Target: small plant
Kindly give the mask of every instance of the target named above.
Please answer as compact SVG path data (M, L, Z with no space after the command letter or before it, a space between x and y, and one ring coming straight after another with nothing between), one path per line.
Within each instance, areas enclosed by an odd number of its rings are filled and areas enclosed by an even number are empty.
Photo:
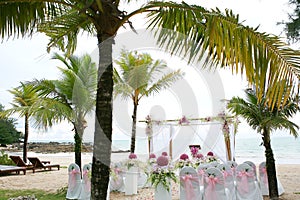
M9 158L8 154L6 154L2 149L0 156L0 164L3 165L15 165L15 163Z

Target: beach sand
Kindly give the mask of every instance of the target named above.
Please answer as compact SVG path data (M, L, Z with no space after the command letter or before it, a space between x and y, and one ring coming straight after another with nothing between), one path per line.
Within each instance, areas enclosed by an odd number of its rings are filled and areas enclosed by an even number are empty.
M5 189L19 190L26 189L40 189L49 192L55 192L60 189L67 186L68 178L67 166L74 161L74 153L42 154L38 154L33 152L29 152L27 156L36 156L40 158L40 160L47 160L51 161L51 164L59 164L62 166L60 170L54 169L51 171L38 171L34 173L30 170L27 171L26 175L21 174L19 175L10 175L0 176L0 188ZM285 200L296 200L300 199L300 165L286 164L277 165L277 176L284 188L285 192L284 194L280 196L280 199ZM150 189L143 189L139 190L137 195L127 196L123 193L115 192L110 193L110 199L127 200L132 200L153 199L154 191L151 187ZM112 153L112 161L118 161L127 158L128 153ZM91 153L82 153L82 164L90 163L92 158ZM179 199L179 185L172 185L173 199Z

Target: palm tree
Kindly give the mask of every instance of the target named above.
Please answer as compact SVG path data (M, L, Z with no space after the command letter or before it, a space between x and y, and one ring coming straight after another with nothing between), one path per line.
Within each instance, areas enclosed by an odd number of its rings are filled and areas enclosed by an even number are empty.
M63 0L59 1L45 0L0 0L0 11L1 15L0 32L2 38L11 36L15 37L31 35L36 32L42 32L51 38L48 47L58 47L70 54L76 49L77 36L82 30L97 36L99 52L98 82L97 89L94 144L92 172L92 199L105 199L108 187L112 132L112 103L113 81L112 48L114 37L122 26L126 24L132 25L130 18L141 13L148 13L150 27L161 27L170 31L157 32L158 40L174 53L184 53L190 60L199 59L208 52L207 62L211 60L210 64L215 64L224 67L228 65L237 73L245 73L250 83L261 86L261 82L254 82L255 79L265 79L269 81L266 86L271 92L266 95L270 106L274 106L273 103L282 103L276 96L284 96L285 102L292 90L281 93L282 89L291 82L297 82L299 73L299 53L290 49L275 36L260 33L255 29L245 26L239 22L239 18L227 9L225 15L217 9L213 10L208 10L200 6L183 3L152 1L131 12L119 11L120 0L92 0L88 1L78 0ZM268 60L267 70L261 70L260 60ZM259 99L261 99L261 93L257 93ZM298 85L293 85L297 90ZM274 86L274 82L280 82ZM181 33L186 37L176 33Z
M131 146L130 150L133 154L135 150L136 128L137 108L142 97L146 96L146 97L158 92L163 89L170 87L172 83L179 79L183 75L180 70L175 71L162 74L164 70L168 68L165 62L161 60L153 60L150 55L146 53L140 54L136 52L127 52L124 50L121 54L121 58L115 62L120 68L120 74L115 67L113 76L114 80L114 91L115 95L121 95L125 98L131 98L133 102L132 129L131 142Z
M13 107L9 109L2 111L2 115L9 116L15 113L18 113L20 117L24 117L25 132L24 136L23 147L23 158L24 162L27 162L27 147L29 132L29 119L35 114L36 110L35 104L38 100L38 97L37 92L35 88L32 84L26 84L21 82L21 85L18 87L16 87L9 91L13 96L13 103L11 103Z
M243 117L252 128L257 130L258 133L262 135L263 144L265 148L266 165L268 177L269 193L270 199L278 199L278 192L276 172L274 155L271 146L271 133L277 129L285 129L289 130L291 135L297 138L298 134L297 131L298 127L295 123L291 122L288 118L293 116L298 110L297 103L289 99L287 104L281 107L276 106L272 109L266 106L267 99L263 96L262 101L258 101L258 99L253 90L249 89L246 92L246 100L238 97L234 97L229 101L228 106L229 110L239 116Z
M35 80L34 83L36 86L40 99L37 112L35 114L37 121L37 125L46 128L53 125L54 122L60 122L65 119L73 125L75 144L74 153L75 151L75 163L81 167L81 159L82 139L84 131L87 126L86 118L84 117L94 109L97 83L97 72L96 63L92 62L91 57L87 54L80 57L74 56L66 58L56 53L53 58L61 61L66 67L58 67L62 74L60 80L40 80L42 81Z

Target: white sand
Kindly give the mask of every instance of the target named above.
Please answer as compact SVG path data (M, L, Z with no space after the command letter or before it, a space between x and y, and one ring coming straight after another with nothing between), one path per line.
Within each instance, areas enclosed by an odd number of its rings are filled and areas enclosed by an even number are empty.
M28 170L26 175L20 174L21 175L16 175L0 176L0 188L5 189L11 189L15 190L26 189L39 189L51 192L54 192L63 187L67 187L68 178L67 167L69 164L74 162L74 154L72 153L44 154L40 154L29 152L27 156L36 156L40 158L40 160L47 160L51 161L51 164L59 164L62 166L60 170L54 169L51 171L39 171L33 174L31 170ZM286 200L296 200L300 199L300 165L277 165L277 174L286 192L281 196L281 199ZM139 194L132 196L125 196L124 193L111 193L111 199L117 199L121 200L130 199L134 200L149 199L153 199L153 189L142 189L144 190L139 190ZM115 153L111 155L113 161L119 161L128 157L128 153ZM82 153L82 164L88 163L92 162L92 153ZM179 199L178 194L178 184L173 187L173 195L174 199Z

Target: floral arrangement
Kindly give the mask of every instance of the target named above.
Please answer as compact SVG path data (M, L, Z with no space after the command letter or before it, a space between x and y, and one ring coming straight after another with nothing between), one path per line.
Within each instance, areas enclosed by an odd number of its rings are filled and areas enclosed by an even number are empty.
M156 155L153 153L152 152L149 156L148 163L150 165L152 165L156 163Z
M159 184L160 184L168 191L170 191L170 181L172 180L175 182L177 182L177 178L174 172L174 169L172 165L170 165L169 160L170 159L166 156L161 155L161 156L158 157L156 162L157 162L153 167L150 172L148 180L156 189Z
M141 160L140 162L137 158L137 155L133 153L130 153L128 157L130 159L127 159L124 163L124 164L127 168L128 171L131 167L140 167L141 165Z
M205 157L205 162L207 162L208 163L217 161L218 163L218 159L217 156L215 156L213 152L209 151L211 152L208 152L206 158Z
M180 158L176 161L175 165L175 169L180 169L184 167L185 166L193 166L192 161L190 160L188 155L184 153L182 154L181 154Z

